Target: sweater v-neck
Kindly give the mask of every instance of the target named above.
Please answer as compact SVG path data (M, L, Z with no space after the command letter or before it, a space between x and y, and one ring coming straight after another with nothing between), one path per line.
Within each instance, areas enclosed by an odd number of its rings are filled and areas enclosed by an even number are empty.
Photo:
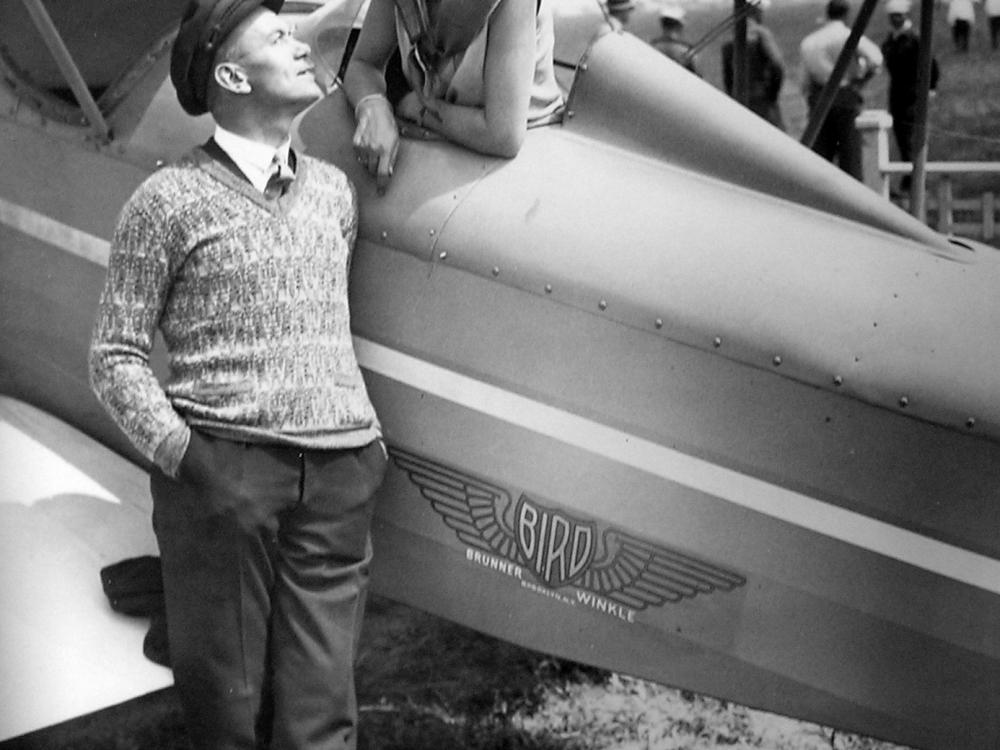
M253 185L246 176L221 148L210 142L197 148L193 152L194 160L197 166L215 179L231 189L250 199L270 212L281 215L287 215L297 201L301 183L306 178L308 170L305 160L300 154L296 154L295 176L283 195L273 199L267 197Z

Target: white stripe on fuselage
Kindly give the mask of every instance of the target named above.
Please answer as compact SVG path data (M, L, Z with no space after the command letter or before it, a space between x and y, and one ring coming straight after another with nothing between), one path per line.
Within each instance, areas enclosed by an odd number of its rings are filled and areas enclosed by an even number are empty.
M58 221L46 215L0 198L0 223L7 225L25 234L102 266L107 266L110 242Z
M785 522L1000 595L1000 561L871 518L690 455L442 367L357 336L354 343L362 367L416 389L486 415ZM36 212L0 199L0 222L102 266L107 264L108 242Z
M908 531L690 455L464 375L356 336L354 345L363 368L489 416L760 513L994 593L1000 593L1000 561Z

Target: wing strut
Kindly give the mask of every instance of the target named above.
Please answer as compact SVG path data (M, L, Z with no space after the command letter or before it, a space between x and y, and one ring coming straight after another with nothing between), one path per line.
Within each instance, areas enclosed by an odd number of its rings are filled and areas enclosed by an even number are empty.
M749 86L749 69L747 57L747 22L746 18L749 8L747 0L734 0L733 16L737 19L735 24L733 46L733 98L744 106L748 106Z
M827 116L841 82L854 57L859 41L865 30L878 0L865 0L852 27L851 31L837 60L829 78L821 92L814 111L801 138L801 143L807 147L812 148L821 127Z
M98 137L107 142L111 140L110 129L70 53L41 0L22 0L25 6L49 50L74 94L90 125Z
M682 60L686 63L718 37L731 27L738 26L742 20L745 28L745 17L750 10L758 4L759 0L734 0L734 12L704 34L701 38L694 42L688 50L684 52ZM745 29L742 33L745 42ZM737 30L735 34L741 34Z
M922 0L920 20L920 43L918 63L917 98L916 103L914 129L912 135L912 148L914 156L911 184L911 213L915 217L924 222L926 210L926 187L925 182L928 151L927 137L928 105L933 59L932 49L933 39L933 12L934 0Z

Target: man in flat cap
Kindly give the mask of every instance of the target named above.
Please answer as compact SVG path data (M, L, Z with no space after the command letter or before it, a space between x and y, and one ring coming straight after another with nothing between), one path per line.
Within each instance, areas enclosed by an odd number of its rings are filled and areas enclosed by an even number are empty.
M684 37L684 26L685 10L681 6L674 3L669 3L660 7L659 16L661 34L649 42L653 47L691 72L699 75L693 47Z
M892 126L901 161L912 162L912 138L915 125L918 94L920 39L909 16L911 9L911 0L888 0L885 7L889 22L890 30L881 46L886 68L890 78L888 94L888 109L893 121ZM934 93L938 84L939 70L936 60L932 57L929 90ZM908 174L903 176L900 186L903 191L909 191L912 177Z
M352 348L346 275L357 229L356 191L341 170L290 149L292 119L321 97L308 48L279 14L281 0L193 0L185 11L172 52L170 73L181 105L192 116L209 112L217 124L214 137L179 161L150 175L124 206L115 232L90 353L91 382L96 394L137 448L152 462L153 521L161 552L171 663L194 746L205 750L355 748L357 714L352 668L371 554L369 532L374 494L387 468L378 422ZM162 386L148 366L157 327L166 345L170 373Z
M628 25L632 14L637 6L634 0L607 0L606 4L607 12L617 29L622 29Z

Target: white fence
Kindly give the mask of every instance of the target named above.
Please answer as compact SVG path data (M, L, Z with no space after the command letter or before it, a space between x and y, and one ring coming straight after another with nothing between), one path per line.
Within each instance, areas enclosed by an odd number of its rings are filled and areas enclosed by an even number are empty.
M935 189L927 194L925 221L943 233L960 235L989 242L999 240L997 211L1000 203L994 191L986 191L980 197L959 199L954 198L954 181L964 175L977 174L995 174L1000 190L1000 162L928 162L925 166L926 176L935 176ZM890 181L892 176L912 173L913 163L891 161L889 137L892 120L890 115L882 110L867 110L858 117L857 124L862 133L864 146L863 166L865 183L885 198L890 199ZM908 201L904 199L902 202L905 208Z

